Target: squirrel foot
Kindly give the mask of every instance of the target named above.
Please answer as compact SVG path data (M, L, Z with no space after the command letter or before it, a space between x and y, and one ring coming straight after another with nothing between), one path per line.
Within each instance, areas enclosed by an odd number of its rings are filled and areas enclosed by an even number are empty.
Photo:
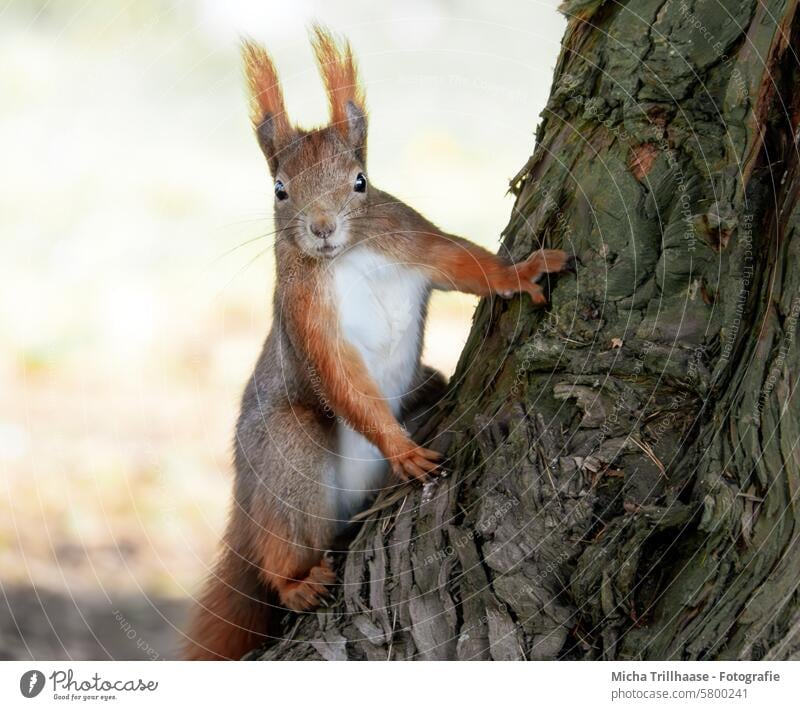
M301 580L288 580L278 590L280 601L284 606L293 611L307 611L322 605L325 598L330 595L328 586L333 584L337 578L327 558L322 558L319 564L311 568L305 578Z

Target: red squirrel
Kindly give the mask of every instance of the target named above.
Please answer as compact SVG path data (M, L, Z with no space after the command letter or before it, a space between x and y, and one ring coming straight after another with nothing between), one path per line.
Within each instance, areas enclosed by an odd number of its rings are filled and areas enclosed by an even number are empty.
M336 578L326 554L349 519L367 505L371 494L387 485L390 471L398 480L424 480L438 469L441 454L414 443L400 420L404 407L432 374L420 362L428 301L432 289L457 290L481 296L527 293L538 306L546 302L538 277L565 269L569 258L562 250L540 250L515 265L460 237L445 233L410 207L370 183L366 167L367 119L364 97L350 45L317 26L311 39L330 105L330 124L313 130L300 129L288 119L274 62L262 47L247 40L242 49L251 100L253 127L274 181L277 277L272 327L243 396L236 430L234 499L219 561L199 598L188 632L185 659L237 659L266 640L271 606L302 612L319 606Z

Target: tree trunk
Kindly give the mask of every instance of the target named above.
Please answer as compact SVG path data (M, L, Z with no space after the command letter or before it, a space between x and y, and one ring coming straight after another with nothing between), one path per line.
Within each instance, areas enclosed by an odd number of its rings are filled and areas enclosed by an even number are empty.
M337 604L288 623L285 639L254 655L266 659L780 659L800 656L800 463L797 379L800 363L796 334L800 303L800 268L790 268L800 249L798 126L800 115L800 14L795 0L640 0L634 3L574 0L563 7L570 19L533 155L511 184L517 201L504 236L504 248L516 260L545 243L579 255L578 272L551 280L551 306L537 311L526 298L482 301L448 396L422 431L448 454L449 477L423 490L407 486L380 501L381 509L370 514L342 562Z

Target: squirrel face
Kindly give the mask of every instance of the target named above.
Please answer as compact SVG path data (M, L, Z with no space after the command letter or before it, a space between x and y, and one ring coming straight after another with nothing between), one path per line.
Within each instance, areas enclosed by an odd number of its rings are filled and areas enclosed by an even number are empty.
M275 179L275 215L280 234L309 256L320 259L332 258L354 243L359 232L355 227L366 211L369 189L363 164L356 156L352 148L335 128L328 127L311 132L296 132L294 140L281 150L276 162Z
M356 65L347 41L337 42L329 32L318 26L312 30L312 43L330 104L330 124L310 132L295 127L288 118L276 69L268 53L250 40L244 43L243 54L252 103L251 117L259 144L266 158L275 183L275 215L280 237L288 239L305 254L317 259L333 258L354 242L360 230L355 228L368 205L368 188L365 171L367 123L363 92L358 80Z

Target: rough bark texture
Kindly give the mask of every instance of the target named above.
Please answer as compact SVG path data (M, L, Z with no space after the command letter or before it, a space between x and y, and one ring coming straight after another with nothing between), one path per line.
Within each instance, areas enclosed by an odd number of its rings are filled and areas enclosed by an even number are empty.
M287 638L255 655L265 659L780 659L800 656L800 475L797 318L800 313L800 223L798 150L800 21L796 0L641 0L565 3L570 20L533 155L511 185L517 201L503 245L517 260L542 243L574 251L582 261L577 273L552 281L552 305L539 312L525 299L481 302L450 393L426 427L448 454L449 477L424 491L407 487L368 518L341 565L342 584L336 605L288 623Z

